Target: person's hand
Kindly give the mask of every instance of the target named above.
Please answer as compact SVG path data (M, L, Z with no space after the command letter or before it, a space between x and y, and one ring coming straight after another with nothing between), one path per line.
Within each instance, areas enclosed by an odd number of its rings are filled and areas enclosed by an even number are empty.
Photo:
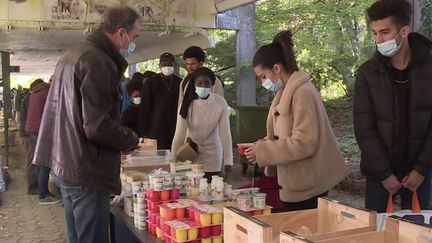
M417 190L417 189L422 183L424 179L424 176L415 170L412 170L408 175L404 177L401 183L403 187L408 189L413 192Z
M402 185L395 175L391 174L393 175L390 176L386 179L382 181L382 183L386 190L392 195L396 193L402 186Z
M245 155L247 160L252 164L255 164L256 162L256 145L253 145L249 147L245 150Z

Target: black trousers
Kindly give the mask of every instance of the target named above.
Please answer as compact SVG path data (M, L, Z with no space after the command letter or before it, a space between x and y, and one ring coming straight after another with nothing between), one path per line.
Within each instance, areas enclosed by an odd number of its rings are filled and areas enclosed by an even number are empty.
M318 198L320 197L324 197L328 195L328 190L327 192L303 201L291 203L292 202L284 202L282 201L283 206L282 207L278 212L282 212L295 211L301 210L312 209L317 208L318 204Z

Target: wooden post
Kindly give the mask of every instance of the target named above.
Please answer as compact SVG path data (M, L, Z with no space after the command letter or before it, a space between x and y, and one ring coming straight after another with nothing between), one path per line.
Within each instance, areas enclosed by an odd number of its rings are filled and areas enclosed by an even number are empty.
M9 166L9 125L8 120L11 114L11 107L10 84L10 53L1 51L1 55L2 67L3 90L3 99L4 107L3 111L4 117L4 130L5 152L5 156L4 158L6 162L6 166Z

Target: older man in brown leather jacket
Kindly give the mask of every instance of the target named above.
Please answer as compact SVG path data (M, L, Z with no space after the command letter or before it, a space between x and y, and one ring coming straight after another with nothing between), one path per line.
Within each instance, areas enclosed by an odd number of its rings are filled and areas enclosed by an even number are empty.
M132 9L128 7L115 7L107 9L102 18L99 28L89 35L85 41L67 51L57 64L47 99L37 142L33 163L51 168L53 177L61 187L68 230L68 242L109 242L108 233L110 194L120 193L120 182L119 178L120 164L120 151L132 151L138 145L138 136L130 129L120 124L120 105L121 101L120 80L127 66L127 62L124 58L133 51L135 45L133 41L138 37L140 26L138 14Z

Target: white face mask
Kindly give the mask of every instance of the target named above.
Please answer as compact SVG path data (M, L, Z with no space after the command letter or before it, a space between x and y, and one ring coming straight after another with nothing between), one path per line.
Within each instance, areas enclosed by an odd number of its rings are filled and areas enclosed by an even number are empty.
M174 72L174 67L170 66L165 66L161 68L161 71L164 76L171 76Z
M136 105L139 105L141 102L141 97L135 97L137 98L133 98L131 102Z
M195 92L198 96L199 97L203 99L207 98L210 94L211 92L211 88L201 87L195 87Z
M400 35L398 34L394 39L378 44L377 45L377 50L384 56L389 57L393 57L400 49L403 42L403 38L399 45L397 45L396 38Z

